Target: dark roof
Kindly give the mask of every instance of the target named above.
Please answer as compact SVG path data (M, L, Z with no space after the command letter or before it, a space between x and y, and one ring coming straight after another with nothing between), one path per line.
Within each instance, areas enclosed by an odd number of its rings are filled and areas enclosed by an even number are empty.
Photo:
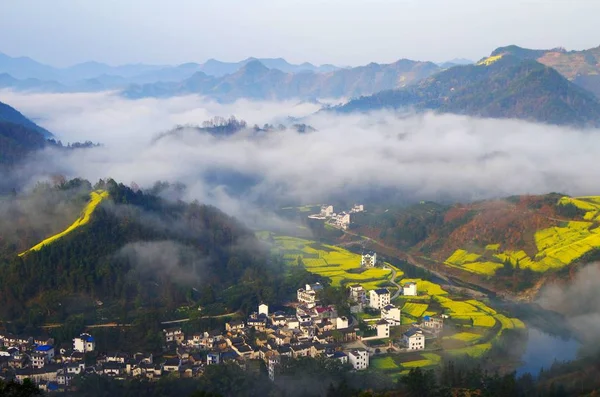
M385 288L379 288L381 289L376 289L375 292L379 295L385 294L389 294L389 290Z
M179 358L169 358L171 359L167 359L164 364L166 366L178 366L180 365L180 361Z
M347 356L344 352L338 351L334 353L332 357L334 358L338 358L347 357Z
M423 317L423 320L426 321L430 321L431 317L430 319L430 316L427 315Z
M377 324L378 325L388 324L388 322L384 319L382 319L378 321Z
M103 364L103 369L107 369L112 370L117 369L121 369L125 366L122 363L118 362L107 362Z
M388 311L394 308L395 308L395 306L391 304L387 305L384 308L384 310L388 310Z
M291 352L291 348L289 346L285 345L281 346L280 345L278 349L279 353L286 353Z
M241 353L244 353L252 351L252 348L249 346L245 344L238 347L237 346L237 350Z
M408 337L415 335L418 332L422 332L422 330L418 328L411 328L402 335L404 335Z

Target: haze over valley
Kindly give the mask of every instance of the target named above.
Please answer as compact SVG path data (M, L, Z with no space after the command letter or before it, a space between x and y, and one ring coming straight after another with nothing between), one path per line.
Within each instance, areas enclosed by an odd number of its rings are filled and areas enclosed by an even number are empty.
M593 396L600 391L598 336L600 332L600 191L598 185L600 149L600 46L590 38L599 8L590 2L548 3L518 1L396 2L266 3L261 0L245 3L176 1L176 6L153 0L147 3L77 4L34 2L38 13L29 16L25 5L11 4L0 17L0 395L32 395L265 396ZM56 42L43 45L51 28Z

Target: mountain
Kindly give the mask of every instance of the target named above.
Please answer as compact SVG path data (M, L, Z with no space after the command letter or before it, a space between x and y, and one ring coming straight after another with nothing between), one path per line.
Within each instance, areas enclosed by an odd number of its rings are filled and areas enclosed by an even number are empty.
M259 299L273 298L284 291L276 272L271 272L268 266L276 266L267 260L267 252L255 238L254 233L216 208L195 203L171 202L158 197L168 189L174 189L167 184L159 184L145 192L130 189L111 180L101 181L93 187L87 181L73 180L54 185L40 185L32 192L5 199L1 208L4 223L0 229L0 314L4 319L22 317L41 302L49 306L43 316L68 316L71 309L62 307L66 302L92 313L96 310L96 300L100 299L108 306L134 310L138 307L161 307L174 309L187 302L197 301L204 305L220 305L231 311L256 305ZM42 214L46 222L38 222Z
M463 58L455 58L453 59L445 62L439 63L437 64L443 69L447 69L451 67L462 65L465 65L474 64L475 62L471 60Z
M365 66L347 69L342 69L327 73L286 73L278 69L272 69L258 60L249 61L237 71L220 77L214 77L204 72L198 72L188 79L180 83L163 82L143 85L133 85L122 92L124 96L131 98L193 94L204 95L222 101L231 101L241 98L265 99L278 100L294 98L311 99L320 97L331 98L349 97L371 94L382 90L408 86L439 71L439 67L432 63L407 60L403 59L391 64L382 65L373 63Z
M47 145L47 141L43 135L37 131L29 128L22 125L0 120L0 171L5 166L14 164L23 159L25 156L33 151L41 149Z
M379 109L401 109L432 110L444 113L452 113L495 118L515 118L552 124L575 125L600 125L600 104L594 96L568 80L555 70L534 60L523 59L510 55L496 55L485 59L474 65L457 66L443 71L413 86L403 89L386 91L353 100L335 109L340 112L367 111Z
M504 55L510 55L518 57L522 59L533 59L545 65L555 69L568 79L593 93L600 98L600 46L582 51L568 51L563 48L557 48L546 50L533 50L511 45L512 46L501 47L492 52L491 56Z
M21 79L17 79L6 73L0 73L0 89L7 88L19 91L51 92L64 92L67 90L65 86L55 81L49 80L41 80L33 78Z
M45 138L49 138L53 136L49 131L41 127L30 120L18 111L10 106L4 103L0 102L0 121L20 125L29 129L37 132Z
M6 73L18 79L34 78L44 80L53 80L58 77L56 69L50 66L45 65L27 57L11 57L0 52L0 73Z
M220 77L237 72L247 64L254 61L259 61L271 69L277 69L287 73L299 73L303 72L326 73L338 70L338 67L331 65L316 66L306 62L299 65L289 63L284 58L249 58L239 62L223 62L211 59L202 64L194 63L186 63L174 66L141 64L130 64L115 66L93 61L81 63L65 68L58 68L43 64L27 57L13 57L0 53L0 75L5 74L16 80L9 84L5 81L1 88L11 88L19 90L31 90L63 92L68 91L94 91L118 88L122 88L130 84L145 84L159 82L179 82L190 77L197 72L202 72L211 76ZM30 82L25 85L21 80Z
M241 69L247 64L256 61L258 61L270 69L277 69L286 73L298 73L303 72L326 73L340 69L332 65L328 65L316 66L306 62L299 65L291 64L282 58L261 58L259 59L251 57L239 62L224 62L213 59L210 59L202 65L199 65L199 71L211 76L220 77L235 73Z
M388 207L371 211L371 215L355 218L358 225L356 232L380 242L385 247L394 247L421 264L430 264L432 270L440 270L461 280L500 290L522 291L532 287L536 282L551 279L557 275L571 274L578 265L591 262L600 257L600 239L596 225L600 215L600 197L586 197L574 198L555 193L539 196L518 196L466 204L442 205L430 202L423 202L413 206L386 211Z

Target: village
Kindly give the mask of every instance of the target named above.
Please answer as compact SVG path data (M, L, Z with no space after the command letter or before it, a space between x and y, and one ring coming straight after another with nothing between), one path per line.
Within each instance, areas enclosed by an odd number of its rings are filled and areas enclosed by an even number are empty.
M334 208L333 205L322 205L319 214L312 214L307 217L311 219L323 220L329 225L336 228L344 230L348 229L351 223L351 215L364 212L364 205L360 204L356 204L348 211L343 211L339 213L334 212Z
M248 317L229 320L223 329L185 334L181 327L163 328L165 352L159 359L146 352L97 352L94 336L86 332L73 338L72 345L55 345L53 338L25 337L0 333L0 376L6 380L15 379L19 381L29 378L46 391L61 391L68 390L74 378L80 375L95 374L119 379L138 378L157 380L164 376L189 377L201 376L207 366L233 362L244 368L263 362L271 380L275 380L280 373L282 361L303 357L324 357L347 364L349 370L360 371L369 368L371 357L380 353L399 354L425 350L428 340L435 339L443 329L444 321L443 317L424 316L420 324L402 325L401 309L391 304L392 294L386 287L367 291L361 284L350 285L346 290L351 316L338 315L337 307L321 304L320 294L324 287L319 282L300 287L292 306L295 312L271 311L268 304L262 303ZM377 255L373 251L361 255L361 266L372 267L377 266ZM397 294L418 296L417 283L405 283ZM360 315L365 311L378 314L359 320ZM371 342L387 341L384 347L372 347ZM392 334L402 336L393 339Z

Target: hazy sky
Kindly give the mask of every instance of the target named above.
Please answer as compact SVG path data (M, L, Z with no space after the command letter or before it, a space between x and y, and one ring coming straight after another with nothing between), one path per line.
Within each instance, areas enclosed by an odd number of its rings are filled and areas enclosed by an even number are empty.
M582 49L599 45L598 20L600 1L594 0L267 0L105 0L98 1L53 0L0 0L0 51L13 56L24 55L61 67L90 59L113 64L141 62L171 64L191 61L202 62L211 57L234 62L250 56L263 57L283 57L293 62L334 63L340 65L356 65L371 62L390 62L401 58L440 61L461 57L477 60L499 46L510 44L541 48L563 46L569 49Z

